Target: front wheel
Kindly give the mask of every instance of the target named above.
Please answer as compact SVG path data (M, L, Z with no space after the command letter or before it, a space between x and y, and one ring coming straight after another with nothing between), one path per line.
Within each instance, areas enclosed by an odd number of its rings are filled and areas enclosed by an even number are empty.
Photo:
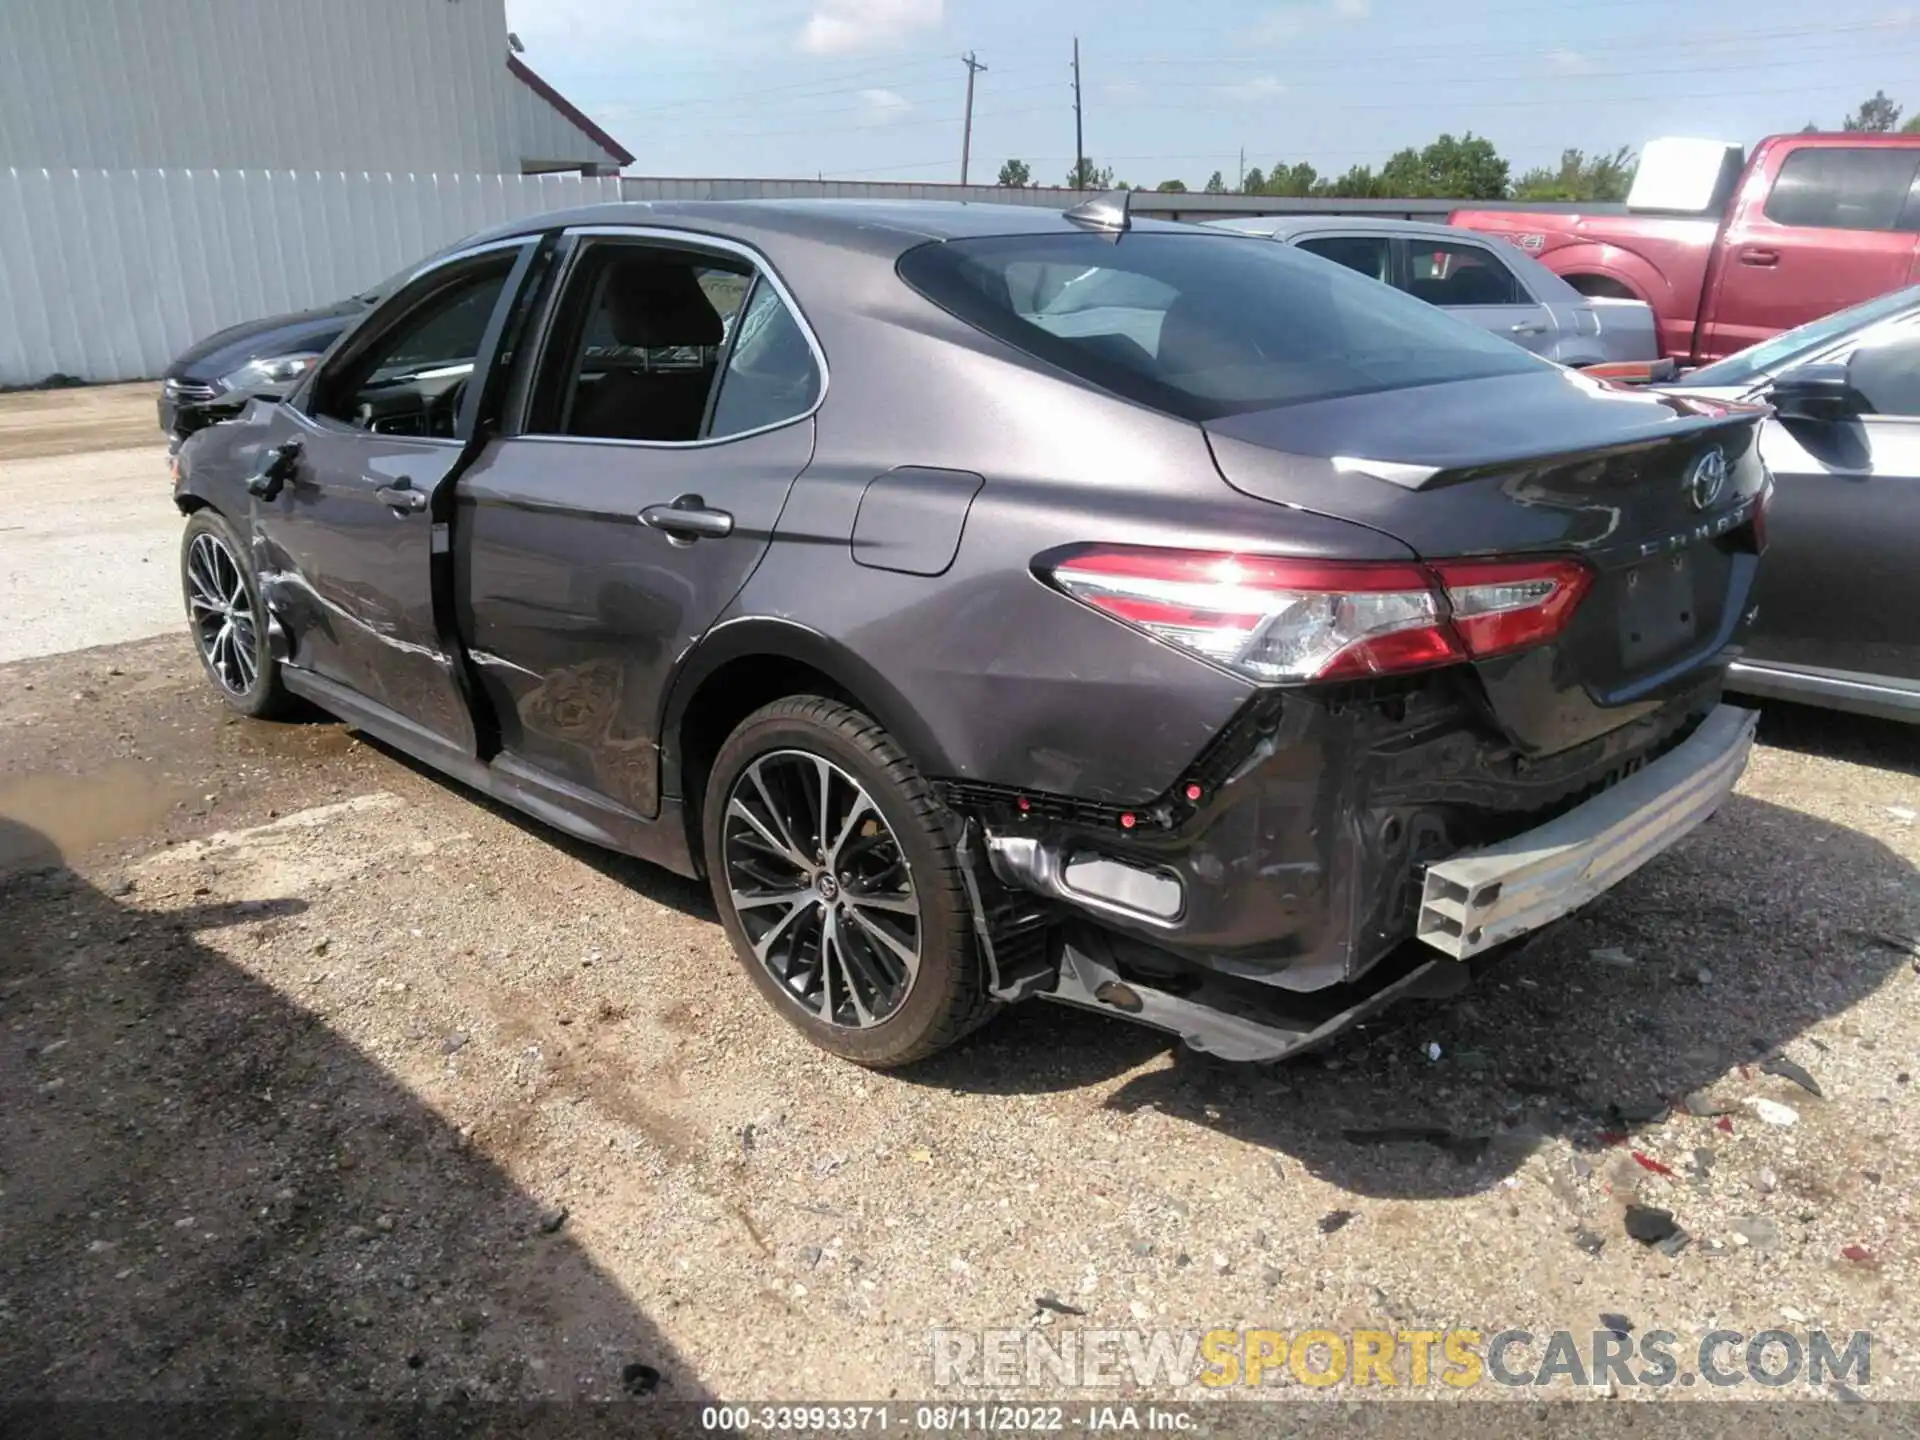
M971 937L968 906L959 865L927 784L881 726L857 709L822 697L800 696L777 701L752 714L733 732L716 758L704 797L703 842L713 895L730 940L753 982L780 1013L820 1048L858 1064L878 1068L908 1064L951 1045L992 1013Z
M272 718L287 713L293 705L268 646L267 616L247 550L230 524L215 511L202 509L189 516L182 541L181 576L190 628L202 665L228 705L251 718Z

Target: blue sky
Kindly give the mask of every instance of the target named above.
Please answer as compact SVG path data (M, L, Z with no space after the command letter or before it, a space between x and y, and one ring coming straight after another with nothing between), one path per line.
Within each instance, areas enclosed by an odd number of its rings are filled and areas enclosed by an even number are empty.
M1452 130L1490 136L1518 171L1554 160L1564 145L1599 151L1673 133L1744 142L1815 120L1830 127L1878 87L1920 111L1920 5L1867 0L1353 0L617 0L507 0L509 24L526 46L525 60L628 147L641 174L957 181L967 49L991 68L978 79L972 179L990 182L1005 157L1027 158L1038 182L1062 183L1074 152L1069 66L1073 36L1081 36L1087 154L1136 184L1178 177L1195 187L1217 168L1232 182L1243 145L1248 166L1303 159L1334 173Z

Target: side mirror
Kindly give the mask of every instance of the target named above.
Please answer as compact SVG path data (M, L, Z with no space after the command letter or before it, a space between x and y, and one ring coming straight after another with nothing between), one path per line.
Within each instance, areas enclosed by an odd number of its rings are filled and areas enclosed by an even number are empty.
M1769 388L1767 398L1782 419L1824 422L1840 421L1860 414L1865 407L1863 398L1853 384L1848 365L1833 363L1801 366L1777 378Z

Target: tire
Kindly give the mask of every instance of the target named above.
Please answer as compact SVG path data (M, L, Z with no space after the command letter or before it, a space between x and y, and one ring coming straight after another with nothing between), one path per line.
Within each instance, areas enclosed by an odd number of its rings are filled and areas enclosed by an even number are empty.
M248 548L224 516L204 508L188 517L181 545L181 580L191 636L205 672L227 704L243 715L264 720L289 715L296 703L282 685L280 669L269 650L265 609Z
M899 1067L934 1054L962 1038L993 1013L976 949L961 869L926 782L881 726L857 709L819 696L793 696L760 708L735 728L715 759L705 793L702 823L705 858L716 909L746 973L775 1010L827 1053L869 1068ZM918 965L910 969L900 953L909 937L917 941ZM823 776L829 797L825 824L816 819Z

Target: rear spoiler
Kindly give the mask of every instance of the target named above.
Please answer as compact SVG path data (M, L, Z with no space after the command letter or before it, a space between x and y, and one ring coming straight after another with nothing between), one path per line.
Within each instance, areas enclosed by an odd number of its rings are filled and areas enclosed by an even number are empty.
M1676 361L1670 357L1664 357L1656 360L1640 361L1606 362L1580 367L1580 373L1595 378L1622 384L1635 385L1668 383L1677 378L1679 371Z

